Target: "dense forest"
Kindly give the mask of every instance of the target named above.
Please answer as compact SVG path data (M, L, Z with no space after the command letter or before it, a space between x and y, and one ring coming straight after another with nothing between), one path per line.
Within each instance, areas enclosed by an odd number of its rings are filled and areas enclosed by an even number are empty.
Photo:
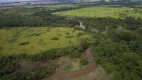
M124 19L116 19L108 17L109 18L83 18L79 17L80 20L84 22L84 23L87 27L86 29L90 31L91 31L95 28L96 30L94 31L98 33L93 36L98 39L92 44L93 49L92 49L94 56L94 57L98 64L101 64L105 69L109 73L113 74L115 80L141 80L142 78L142 38L142 19L138 18L137 20L135 17L127 17ZM100 35L102 36L97 36Z

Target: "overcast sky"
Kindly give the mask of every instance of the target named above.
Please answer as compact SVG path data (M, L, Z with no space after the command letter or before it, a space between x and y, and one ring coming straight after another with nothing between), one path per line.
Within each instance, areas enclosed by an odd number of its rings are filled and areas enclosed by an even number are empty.
M0 0L0 2L8 2L19 1L38 1L36 0Z

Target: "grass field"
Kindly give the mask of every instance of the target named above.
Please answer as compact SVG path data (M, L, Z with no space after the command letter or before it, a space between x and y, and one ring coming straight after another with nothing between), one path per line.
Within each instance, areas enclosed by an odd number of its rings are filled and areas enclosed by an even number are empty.
M57 4L55 5L35 5L23 6L19 6L19 7L32 8L43 8L52 9L56 9L68 7L68 8L71 7L78 7L76 5L70 4Z
M87 65L81 64L80 59L75 59L77 60L70 60L66 65L63 70L64 72L75 71L85 68Z
M87 75L80 77L79 77L75 79L71 79L74 80L116 80L112 78L114 77L110 74L108 75L107 76L105 69L104 71L104 67L103 69L100 65L96 68L96 70Z
M114 6L93 6L95 7L81 8L83 9L72 10L60 12L53 13L53 14L63 16L76 16L91 17L107 17L120 18L118 17L123 18L125 17L123 16L132 16L141 17L142 19L142 9L138 8L138 9L126 7L118 6L112 7Z
M86 38L90 39L92 38L91 34L83 31L74 29L75 28L60 27L56 27L52 28L46 27L14 27L15 28L1 29L0 30L0 55L8 55L12 54L23 53L34 54L39 52L56 48L60 48L65 47L72 45L77 45L79 44L81 40ZM77 37L77 33L78 35L79 33L83 33L83 35Z

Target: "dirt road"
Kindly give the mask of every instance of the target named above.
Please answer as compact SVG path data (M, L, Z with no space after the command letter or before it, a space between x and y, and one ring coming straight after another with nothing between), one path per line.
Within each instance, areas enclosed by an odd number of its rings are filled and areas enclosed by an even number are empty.
M91 48L87 48L89 49L86 49L84 53L88 58L88 66L83 69L75 71L68 72L64 72L62 71L64 67L66 64L67 62L68 64L68 60L65 59L62 63L63 64L59 65L59 67L55 74L52 75L44 79L45 80L69 80L79 77L89 74L89 73L94 71L96 68L96 64L93 57L91 53Z

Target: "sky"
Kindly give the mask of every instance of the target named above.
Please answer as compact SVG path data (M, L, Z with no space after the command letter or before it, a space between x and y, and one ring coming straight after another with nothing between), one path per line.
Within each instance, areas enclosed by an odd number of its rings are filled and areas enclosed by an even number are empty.
M9 2L20 1L38 1L36 0L0 0L0 2Z

